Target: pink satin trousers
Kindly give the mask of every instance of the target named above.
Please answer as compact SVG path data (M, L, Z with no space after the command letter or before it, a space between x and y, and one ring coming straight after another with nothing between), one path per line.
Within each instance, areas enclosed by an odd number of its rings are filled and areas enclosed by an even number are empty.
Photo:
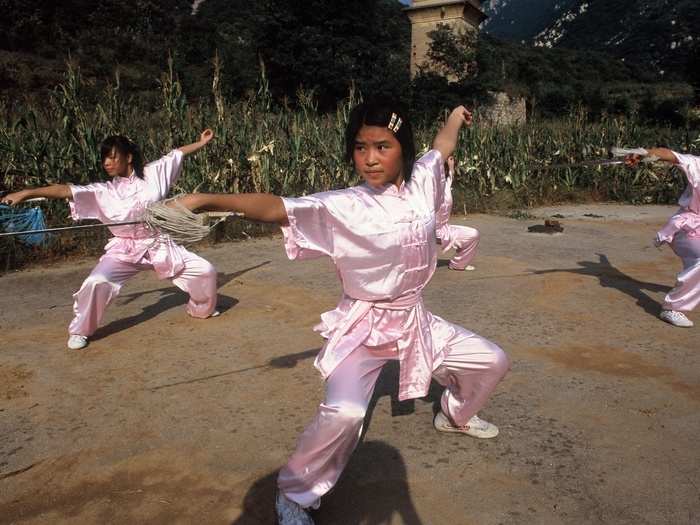
M101 259L83 283L80 289L73 295L75 316L69 326L69 333L88 337L94 333L100 324L107 306L117 297L123 284L140 271L153 269L152 265L145 260L138 263L126 262L113 257L106 256ZM190 252L184 251L183 258L184 268L170 279L174 285L190 295L186 309L188 314L197 318L207 318L215 311L217 298L217 276L215 268L206 260Z
M480 239L480 235L478 230L474 228L449 224L449 243L443 243L443 249L455 248L456 252L449 262L449 267L458 270L464 270L474 258L476 254Z
M319 407L316 416L300 436L296 449L286 466L281 469L278 479L279 489L290 499L305 507L315 507L319 502L321 497L335 485L359 440L365 415L381 370L388 361L398 359L395 344L382 347L359 347L340 363L327 380L325 398ZM441 398L442 411L457 425L463 425L484 406L492 392L509 369L509 361L506 355L498 346L463 328L455 326L456 332L449 342L445 358L433 373L433 378L446 387Z
M675 235L671 246L676 255L682 259L683 269L678 275L675 286L666 296L663 308L667 310L686 311L692 311L700 302L700 237L688 237L683 231Z

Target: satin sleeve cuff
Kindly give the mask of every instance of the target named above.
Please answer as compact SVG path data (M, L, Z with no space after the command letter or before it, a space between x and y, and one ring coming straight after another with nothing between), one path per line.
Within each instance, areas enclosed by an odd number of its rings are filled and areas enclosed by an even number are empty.
M100 219L100 211L95 191L94 185L82 186L68 184L72 197L69 201L70 213L73 220Z
M333 241L331 233L332 229L328 215L322 202L312 197L302 197L300 198L282 198L287 215L288 225L281 228L283 233L285 250L289 259L307 259L333 255Z

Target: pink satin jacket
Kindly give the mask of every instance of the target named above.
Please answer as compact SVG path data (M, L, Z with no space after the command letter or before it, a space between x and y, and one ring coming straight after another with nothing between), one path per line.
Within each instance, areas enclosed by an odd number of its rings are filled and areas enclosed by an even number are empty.
M181 173L183 154L180 150L176 149L160 159L144 166L144 178L141 179L134 174L128 177L116 177L107 182L84 185L70 185L72 199L69 203L73 220L96 219L103 223L135 221L141 218L147 205L165 198ZM141 224L109 227L114 236L105 247L105 257L112 257L130 263L147 262L151 264L160 278L172 277L184 268L182 253L186 249L165 237L155 237L153 232Z
M681 154L674 152L674 154L678 160L679 166L686 176L688 180L688 185L678 201L680 208L678 212L671 217L667 223L657 234L657 239L662 242L672 242L674 235L680 231L684 231L689 238L700 238L700 157L691 155Z
M304 197L283 199L290 224L283 228L286 252L290 259L306 259L328 255L334 262L343 287L343 296L335 309L321 315L322 322L315 328L328 340L314 363L324 377L328 377L342 360L361 345L373 347L396 343L400 365L399 400L427 395L432 373L443 360L447 342L455 330L451 324L430 313L423 305L422 292L434 273L437 261L436 236L436 215L444 201L446 181L441 154L433 149L416 161L410 181L398 188L392 184L377 190L365 184L347 189L320 193Z

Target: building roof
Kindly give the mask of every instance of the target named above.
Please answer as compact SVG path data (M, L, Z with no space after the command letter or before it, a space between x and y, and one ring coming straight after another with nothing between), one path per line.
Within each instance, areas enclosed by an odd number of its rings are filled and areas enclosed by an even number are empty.
M480 0L421 0L419 4L413 1L411 5L404 8L405 11L413 11L458 4L462 4L469 7L473 10L477 11L482 19L482 20L488 18L481 9Z

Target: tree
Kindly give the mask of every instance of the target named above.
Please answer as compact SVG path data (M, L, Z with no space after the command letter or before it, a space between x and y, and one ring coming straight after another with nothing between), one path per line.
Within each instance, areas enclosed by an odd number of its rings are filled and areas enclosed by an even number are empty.
M696 42L689 54L686 66L686 73L689 81L693 86L695 88L696 98L700 100L700 42Z
M315 90L321 109L333 108L337 101L346 95L352 83L364 92L405 91L409 81L409 68L410 26L399 2L395 0L309 0L303 3L290 0L263 0L256 2L245 2L238 0L206 0L196 16L216 36L208 42L210 55L217 47L224 61L225 71L237 71L239 63L247 67L261 60L265 66L271 88L277 96L293 98L300 87ZM239 91L245 87L239 84L234 91Z
M447 24L438 24L436 29L427 34L431 40L427 54L429 65L422 66L422 70L432 70L446 77L451 78L459 82L463 82L477 74L476 52L478 35L476 30L455 30Z
M63 58L70 54L77 58L83 58L95 64L103 64L109 71L118 63L133 62L162 63L169 47L175 42L178 26L181 19L190 15L191 5L190 0L103 0L96 2L89 0L66 0L59 2L20 0L0 0L0 10L7 15L0 20L0 47L12 51L29 51L48 57Z

